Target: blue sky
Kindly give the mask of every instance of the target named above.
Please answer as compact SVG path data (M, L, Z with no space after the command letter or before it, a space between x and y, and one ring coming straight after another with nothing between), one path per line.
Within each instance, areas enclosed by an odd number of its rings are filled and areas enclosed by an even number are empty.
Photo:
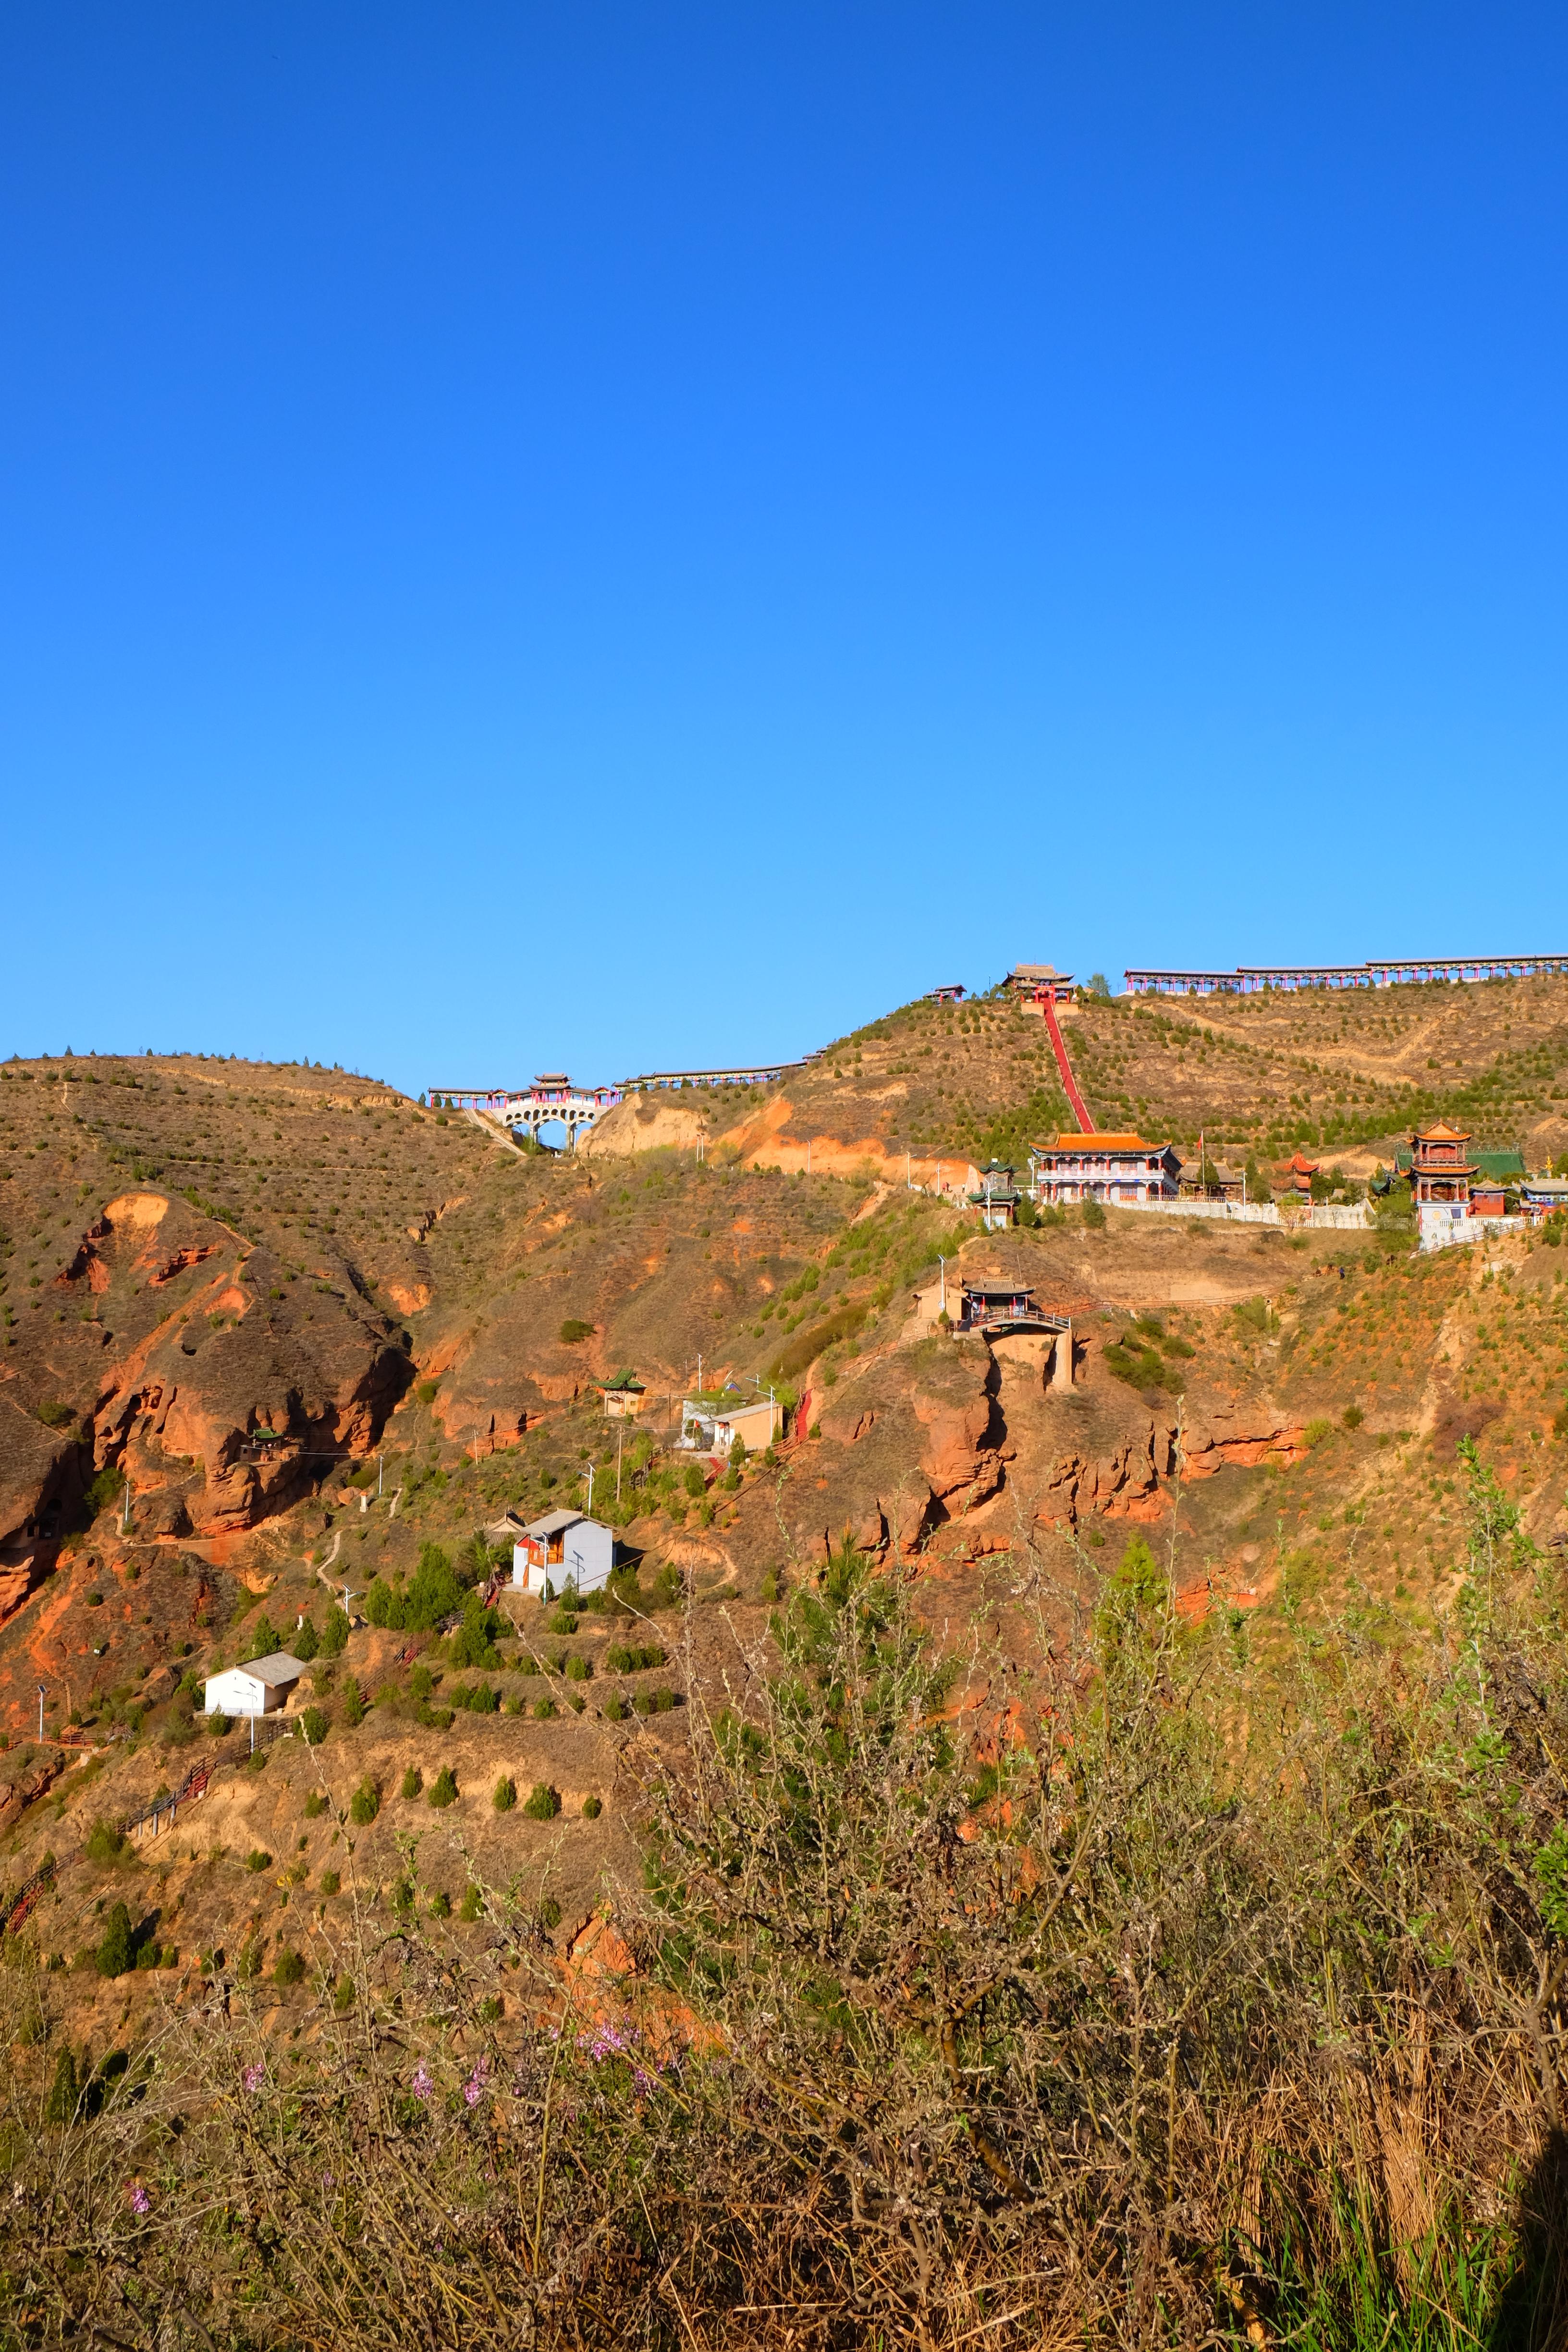
M1074 968L1565 949L1564 825L1568 18L1546 6L201 6L46 8L34 1L0 20L0 821L5 885L0 1052L176 1046L344 1062L416 1087L792 1054L942 980L983 983L1020 957Z

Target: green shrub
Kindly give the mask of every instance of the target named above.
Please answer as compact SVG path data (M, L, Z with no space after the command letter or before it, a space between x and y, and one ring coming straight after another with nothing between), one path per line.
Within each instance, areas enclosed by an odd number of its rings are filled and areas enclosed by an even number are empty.
M356 1679L352 1676L346 1676L343 1683L341 1702L342 1720L346 1727L356 1728L363 1723L365 1705Z
M593 1672L591 1661L585 1655L574 1654L568 1659L565 1671L567 1680L574 1682L582 1682L591 1678Z
M1092 1197L1085 1200L1082 1205L1082 1223L1091 1230L1100 1230L1106 1225L1106 1213L1100 1202Z
M319 1885L321 1895L329 1897L337 1895L341 1889L341 1874L334 1869L327 1869L321 1873Z
M251 1874L259 1874L271 1867L274 1858L270 1853L258 1847L252 1849L247 1857L246 1867Z
M459 1910L459 1918L471 1925L482 1916L482 1892L478 1885L470 1882L466 1887Z
M345 1648L351 1633L350 1621L342 1607L334 1602L329 1607L320 1642L320 1654L330 1659L340 1656Z
M41 1403L36 1409L37 1418L48 1428L58 1430L72 1425L77 1418L76 1411L65 1402L51 1399Z
M555 1818L561 1811L561 1798L558 1790L549 1784L535 1784L523 1808L526 1816L535 1821L545 1822Z
M1106 1347L1102 1356L1107 1369L1121 1381L1137 1390L1156 1389L1179 1390L1183 1384L1180 1376L1152 1343L1140 1341L1131 1333L1125 1339Z
M86 1858L90 1862L104 1865L114 1864L129 1858L133 1852L132 1842L115 1825L100 1819L96 1821L83 1850Z
M571 1346L579 1344L595 1336L596 1328L593 1323L577 1318L567 1318L560 1325L558 1336L562 1344Z
M330 1726L328 1717L320 1706L312 1706L306 1708L300 1717L300 1728L308 1744L312 1747L319 1746L327 1737Z
M1310 1448L1315 1448L1321 1444L1332 1433L1333 1424L1330 1419L1324 1416L1311 1418L1306 1424L1303 1433L1304 1443Z
M595 1820L599 1818L603 1810L601 1798L595 1794L591 1794L584 1798L582 1808L583 1817L589 1820Z
M616 1674L631 1673L662 1665L666 1663L666 1652L657 1644L634 1645L613 1643L605 1650L606 1669Z
M302 1981L306 1974L306 1963L303 1957L296 1948L281 1948L277 1954L271 1973L272 1981L278 1988L286 1989Z
M696 1464L689 1465L684 1472L683 1484L687 1494L694 1499L700 1498L706 1492L706 1480L702 1471Z
M135 1965L136 1958L129 1913L124 1902L116 1902L108 1915L103 1934L96 1950L95 1959L98 1975L110 1979L116 1978L131 1970Z
M298 1628L291 1641L291 1653L302 1662L309 1663L317 1656L320 1646L320 1637L313 1622L307 1617L303 1625Z
M422 1545L415 1573L405 1588L396 1577L389 1583L379 1576L373 1578L365 1594L365 1612L368 1622L378 1627L416 1632L427 1631L464 1607L464 1590L447 1554L439 1546L428 1540Z
M534 1719L543 1721L554 1719L557 1716L558 1710L553 1701L546 1696L534 1702L531 1711Z
M333 1990L332 2006L334 2014L342 2018L353 2008L355 1997L355 1989L353 1978L346 1973L338 1979Z
M1342 1425L1347 1431L1353 1433L1363 1425L1364 1415L1361 1407L1352 1403L1345 1408L1341 1417Z
M361 1782L355 1790L350 1803L350 1819L356 1827L368 1827L378 1816L381 1801L379 1792L372 1780L367 1776Z
M434 1809L446 1809L456 1801L458 1792L455 1775L450 1766L445 1766L427 1793L427 1801Z
M88 1507L94 1517L117 1502L125 1484L123 1473L117 1466L107 1466L96 1473L87 1486L85 1497Z
M539 1926L548 1932L552 1932L559 1927L563 1915L562 1907L558 1900L552 1896L545 1896L537 1906L535 1915Z
M425 1379L416 1384L414 1392L416 1400L420 1405L428 1406L434 1402L438 1391L439 1381L434 1379Z
M411 1764L406 1768L401 1782L400 1792L404 1801L411 1801L419 1795L423 1787L423 1780L418 1768Z
M434 1918L444 1919L450 1917L451 1905L449 1896L446 1892L438 1890L431 1896L428 1907L429 1916Z
M517 1792L515 1780L503 1774L496 1781L492 1798L493 1809L499 1813L509 1812L517 1803Z
M474 1595L465 1603L463 1621L448 1640L447 1654L451 1663L458 1666L495 1668L501 1662L495 1645L495 1636L503 1623L496 1612L484 1609Z
M207 1729L212 1736L219 1739L225 1738L233 1727L233 1719L219 1710L210 1715L205 1718Z
M320 1818L329 1811L329 1801L320 1790L312 1790L307 1796L303 1809L305 1819L313 1821Z
M613 1722L619 1722L626 1719L629 1710L624 1698L619 1693L612 1693L605 1704L603 1713L605 1718Z

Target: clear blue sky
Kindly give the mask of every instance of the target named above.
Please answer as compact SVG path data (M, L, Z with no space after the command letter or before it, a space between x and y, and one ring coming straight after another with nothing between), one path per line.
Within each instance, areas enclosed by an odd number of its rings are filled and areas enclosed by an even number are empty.
M178 1046L344 1062L416 1087L795 1052L940 981L985 982L1019 957L1071 967L1566 948L1568 16L1548 5L50 5L22 0L0 22L0 803L5 882L0 1051Z

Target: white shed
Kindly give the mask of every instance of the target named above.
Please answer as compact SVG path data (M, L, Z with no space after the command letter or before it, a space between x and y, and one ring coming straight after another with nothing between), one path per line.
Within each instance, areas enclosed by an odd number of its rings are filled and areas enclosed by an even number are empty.
M205 1679L205 1712L240 1717L281 1710L306 1670L303 1663L288 1653L274 1653L213 1675Z
M727 1459L737 1436L743 1441L748 1454L763 1451L784 1430L784 1408L768 1396L747 1402L737 1393L732 1402L699 1396L683 1400L680 1446Z
M569 1583L581 1595L605 1587L615 1564L615 1531L573 1509L563 1507L528 1525L513 1546L512 1586L532 1594L543 1594L547 1583L558 1596Z

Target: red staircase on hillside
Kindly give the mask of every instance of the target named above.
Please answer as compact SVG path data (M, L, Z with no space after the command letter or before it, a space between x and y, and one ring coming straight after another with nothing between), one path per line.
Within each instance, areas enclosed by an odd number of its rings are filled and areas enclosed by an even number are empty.
M0 1925L0 1933L17 1934L38 1900L53 1883L56 1866L53 1859L48 1859L23 1885L10 1902L4 1921Z
M1041 1008L1064 1088L1081 1133L1089 1135L1097 1130L1078 1087L1055 1012L1054 991L1048 987L1040 992Z

